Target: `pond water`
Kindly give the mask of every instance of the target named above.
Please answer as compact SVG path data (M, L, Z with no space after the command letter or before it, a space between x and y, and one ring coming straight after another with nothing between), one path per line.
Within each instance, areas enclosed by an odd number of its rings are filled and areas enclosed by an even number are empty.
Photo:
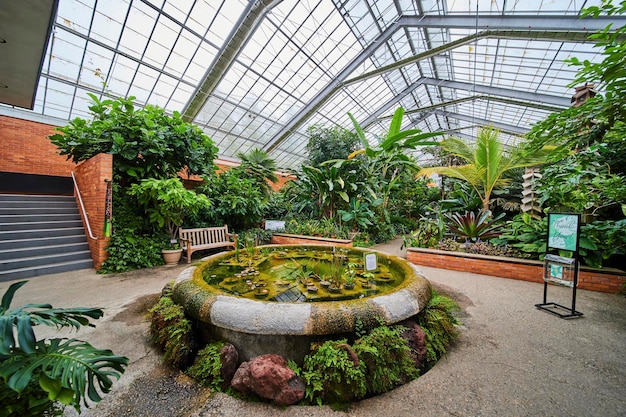
M304 302L337 301L364 298L389 292L403 282L405 274L386 257L379 256L374 252L366 252L334 247L303 247L292 248L279 247L275 248L255 248L238 252L202 267L202 278L209 285L229 294L250 299L260 299L277 302Z

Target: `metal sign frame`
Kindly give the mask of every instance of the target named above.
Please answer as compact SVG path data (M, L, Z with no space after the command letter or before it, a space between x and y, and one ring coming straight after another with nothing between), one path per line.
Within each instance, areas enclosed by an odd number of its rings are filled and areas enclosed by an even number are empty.
M535 305L537 308L565 319L579 317L584 314L575 310L576 296L576 289L578 284L579 264L580 215L571 213L549 213L547 219L548 225L546 251L544 259L544 279L543 302ZM572 299L571 308L554 302L547 302L547 291L549 283L568 286L572 287ZM567 251L572 252L572 257L558 256L550 251Z

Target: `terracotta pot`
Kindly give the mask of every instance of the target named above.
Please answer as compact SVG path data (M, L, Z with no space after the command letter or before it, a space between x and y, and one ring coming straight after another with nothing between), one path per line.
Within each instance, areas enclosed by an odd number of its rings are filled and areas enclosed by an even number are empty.
M163 249L162 252L163 257L166 265L177 265L181 258L182 254L182 249L173 249L169 250L167 249Z

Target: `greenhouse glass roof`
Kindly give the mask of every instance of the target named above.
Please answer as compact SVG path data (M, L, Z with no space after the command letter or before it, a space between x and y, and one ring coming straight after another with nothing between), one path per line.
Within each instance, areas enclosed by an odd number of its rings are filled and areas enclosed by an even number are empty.
M578 18L583 8L600 4L600 0L256 0L59 0L38 84L32 112L66 121L75 117L89 118L89 92L103 97L134 96L138 105L152 104L180 114L202 128L218 145L221 157L233 158L254 148L266 150L282 169L297 168L306 156L307 127L313 124L350 126L349 111L370 134L384 133L397 106L407 109L403 125L427 131L445 131L458 137L473 138L479 126L494 125L507 141L515 140L549 113L568 107L574 90L567 87L577 72L563 60L573 57L600 62L600 52L586 36L610 23L620 28L626 21L623 17Z

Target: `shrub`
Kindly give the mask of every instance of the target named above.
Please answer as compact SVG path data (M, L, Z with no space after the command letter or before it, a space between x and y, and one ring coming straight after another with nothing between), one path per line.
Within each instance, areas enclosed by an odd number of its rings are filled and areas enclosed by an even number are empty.
M133 270L153 267L164 264L163 258L161 254L161 250L164 246L164 238L143 235L138 235L136 231L132 229L116 229L115 233L111 236L107 249L109 256L103 263L99 273L118 273Z
M183 307L177 304L168 296L165 295L160 298L158 302L150 311L151 315L150 320L150 332L153 342L157 344L164 352L163 361L174 367L184 369L189 363L192 356L194 345L194 340L191 323L185 316Z
M502 224L493 224L498 220L504 217L504 212L492 219L491 218L491 211L487 211L480 210L476 213L467 211L462 214L456 213L446 216L449 221L448 227L452 233L460 237L472 240L486 239L498 236L502 228Z

